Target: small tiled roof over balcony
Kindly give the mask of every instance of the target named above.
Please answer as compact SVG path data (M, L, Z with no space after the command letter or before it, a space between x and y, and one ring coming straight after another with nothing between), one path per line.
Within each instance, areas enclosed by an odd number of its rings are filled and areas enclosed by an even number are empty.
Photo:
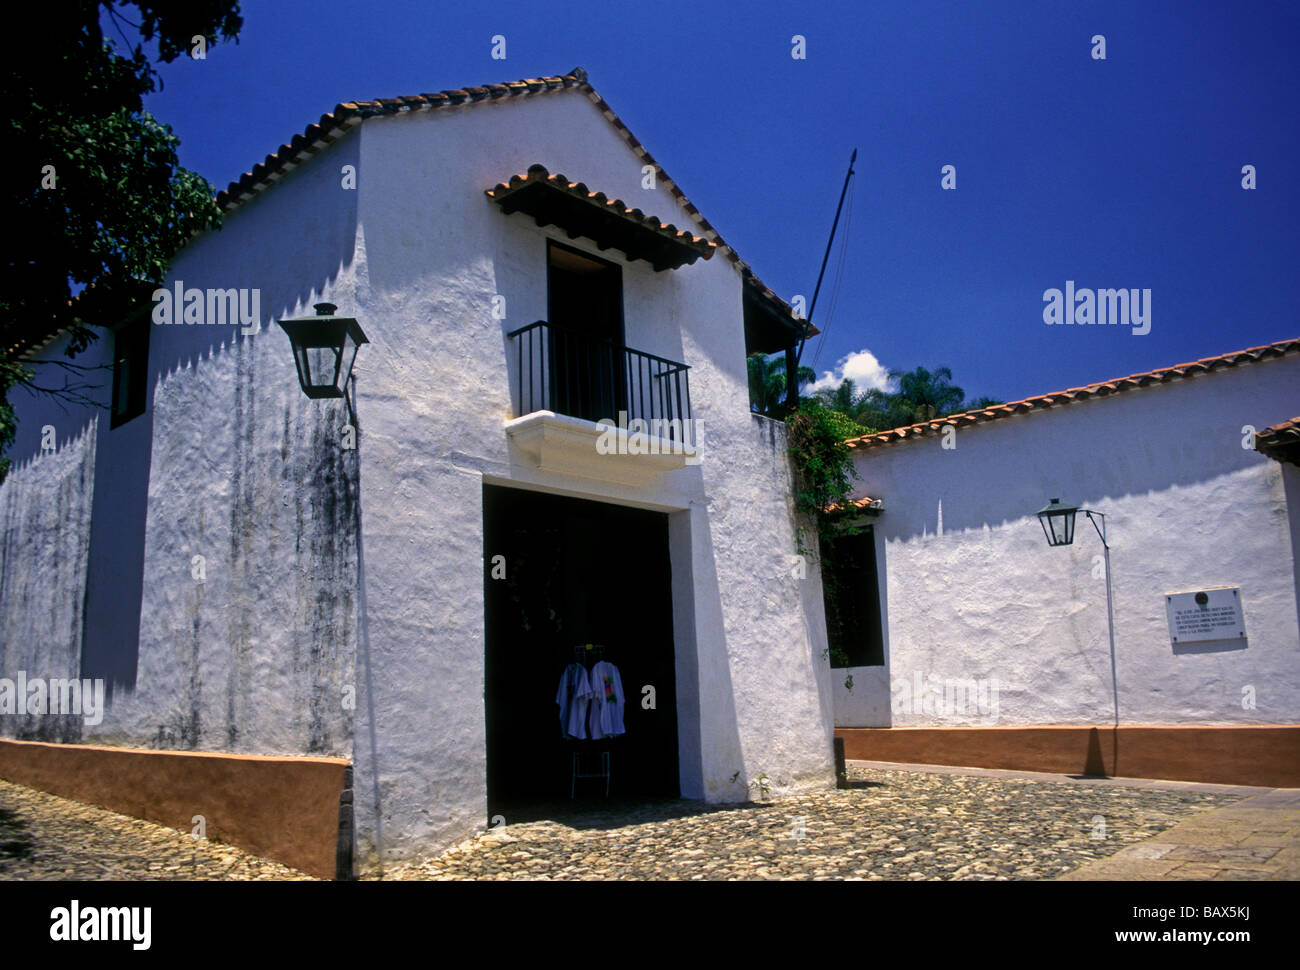
M524 175L518 174L486 191L486 195L498 204L505 214L520 212L532 216L538 226L557 225L571 238L584 237L593 240L601 251L612 247L624 253L629 260L647 260L657 272L692 264L699 258L710 259L717 248L716 244L628 206L620 199L609 199L603 192L591 191L583 182L571 182L562 174L553 175L541 164L533 164Z

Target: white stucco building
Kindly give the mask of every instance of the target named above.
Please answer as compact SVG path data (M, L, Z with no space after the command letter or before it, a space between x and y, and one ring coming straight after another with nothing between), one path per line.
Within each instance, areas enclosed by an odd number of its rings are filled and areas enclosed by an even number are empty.
M77 746L210 753L208 775L161 817L178 825L223 798L210 826L270 852L261 823L240 819L244 764L291 765L351 766L358 869L446 848L535 798L570 794L570 752L557 730L555 685L576 644L599 642L624 673L627 733L612 749L614 790L721 801L745 800L760 773L776 791L833 784L831 690L818 574L793 571L794 527L783 426L749 412L745 356L790 346L805 324L750 271L577 71L562 76L337 107L220 195L226 222L177 254L164 288L181 293L174 324L158 324L151 300L80 359L107 365L100 411L20 399L16 465L0 491L4 527L0 585L1 676L104 678L111 694L103 719L0 715L6 738L63 743L58 751L6 743L12 778ZM310 400L300 388L288 339L276 321L308 316L322 302L365 329L348 399ZM620 413L695 427L698 454L602 454L597 420ZM248 314L242 324L184 321L192 289L208 314L234 289ZM267 781L263 799L305 799L297 783ZM324 832L338 799L326 781L317 812ZM65 788L119 806L124 796L101 778L103 795ZM172 758L168 772L199 764Z
M1292 430L1264 430L1300 412L1300 340L1285 341L859 438L852 442L862 498L879 501L862 549L873 565L862 629L875 639L872 661L836 673L835 718L851 757L1059 770L1103 767L1110 773L1293 785L1300 770L1300 615L1298 611L1300 488ZM1171 593L1237 589L1245 631L1226 630L1220 639L1175 640L1166 611ZM1054 499L1104 514L1112 568L1116 653L1112 676L1103 545L1090 520L1078 512L1073 545L1049 547L1036 513ZM1118 707L1116 738L1089 732L1114 727Z

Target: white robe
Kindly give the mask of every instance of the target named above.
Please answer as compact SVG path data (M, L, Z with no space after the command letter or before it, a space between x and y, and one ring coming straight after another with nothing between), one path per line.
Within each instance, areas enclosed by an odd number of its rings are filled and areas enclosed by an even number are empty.
M589 704L592 694L589 680L585 669L580 663L572 663L567 666L562 674L556 696L556 702L559 706L559 716L563 737L582 739L587 738L586 725Z

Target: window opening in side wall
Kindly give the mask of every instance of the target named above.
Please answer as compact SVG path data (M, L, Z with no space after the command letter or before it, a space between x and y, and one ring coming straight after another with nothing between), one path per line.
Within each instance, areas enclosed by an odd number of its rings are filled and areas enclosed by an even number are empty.
M833 667L879 666L884 664L878 568L873 527L868 527L864 532L821 540L823 592L831 663Z
M121 324L114 332L113 373L110 427L115 428L144 412L146 405L148 382L147 378L150 325L148 314L140 314Z

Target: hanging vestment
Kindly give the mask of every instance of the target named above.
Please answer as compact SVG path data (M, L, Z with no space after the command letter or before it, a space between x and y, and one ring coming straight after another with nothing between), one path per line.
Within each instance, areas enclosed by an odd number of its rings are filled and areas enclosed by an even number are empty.
M624 711L624 694L618 667L606 661L598 661L591 669L589 680L590 699L589 726L590 737L595 739L625 734L623 715Z
M571 663L565 669L561 677L555 701L559 706L559 717L563 736L568 738L583 739L587 737L586 724L589 704L592 694L587 672L581 664Z

